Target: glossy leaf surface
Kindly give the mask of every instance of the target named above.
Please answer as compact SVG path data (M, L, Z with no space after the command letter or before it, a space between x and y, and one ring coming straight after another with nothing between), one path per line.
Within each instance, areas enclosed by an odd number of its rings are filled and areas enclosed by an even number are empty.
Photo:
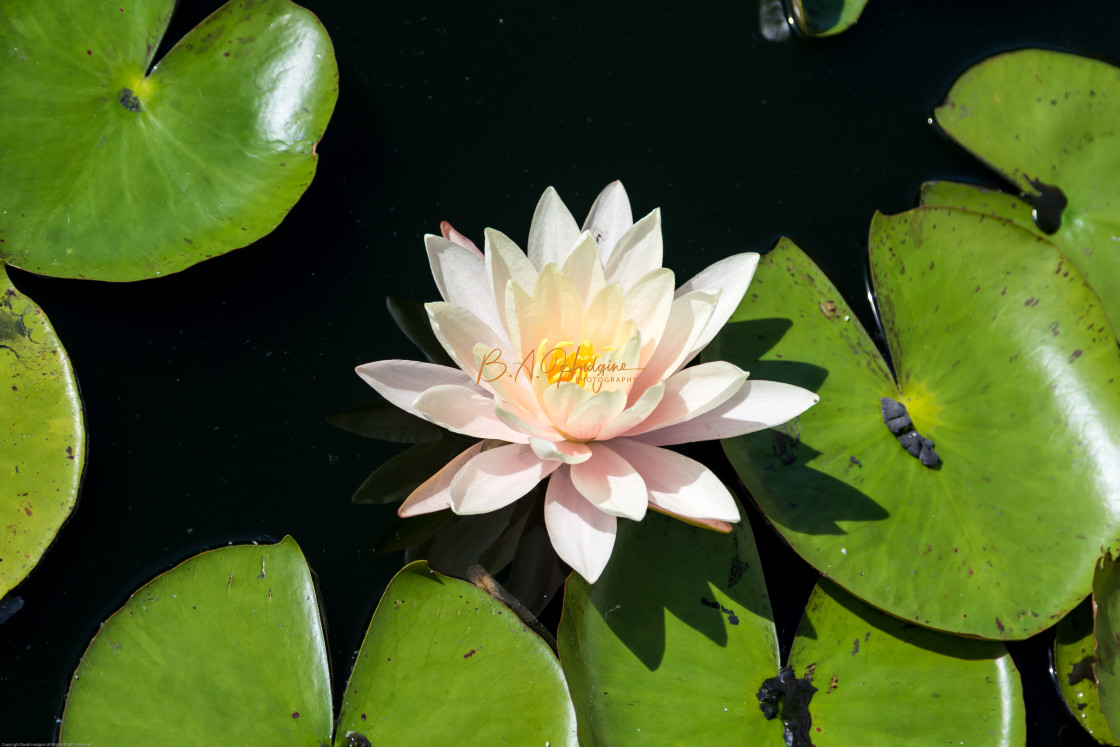
M0 88L0 175L0 257L13 265L40 274L121 281L166 275L256 240L277 226L310 183L316 167L315 146L324 131L337 97L337 68L328 36L313 14L287 0L237 0L222 7L178 43L154 68L154 57L174 6L173 0L64 3L32 0L7 3L0 17Z
M868 0L789 0L794 21L801 32L812 37L824 37L836 35L848 29L857 22Z
M580 720L580 744L780 744L782 724L764 719L754 694L762 681L778 671L777 644L772 615L752 535L744 524L737 525L730 534L715 533L651 512L639 523L620 520L616 545L604 573L592 587L575 573L568 578L563 616L558 634L560 654Z
M731 460L763 511L800 555L855 595L900 617L934 628L987 638L1020 639L1051 626L1089 592L1094 557L1120 533L1120 518L1112 508L1120 497L1120 355L1098 300L1077 270L1045 240L1005 221L965 211L922 208L894 217L876 216L870 238L872 277L899 382L834 287L798 248L786 241L764 258L741 307L705 355L734 362L756 377L794 383L817 391L822 402L788 426L724 442ZM883 396L905 404L917 431L934 442L942 463L932 470L908 454L885 424L879 406Z
M77 383L66 352L43 311L12 285L6 271L0 268L0 399L0 503L5 528L0 544L0 598L29 574L75 505L85 458L85 438L82 409Z
M1027 49L992 56L969 69L955 82L943 104L934 111L937 124L953 139L1015 184L1044 214L1052 212L1055 230L1050 237L1084 273L1099 294L1114 325L1120 322L1120 254L1116 251L1120 233L1120 192L1115 174L1120 148L1114 136L1115 124L1120 117L1120 68L1096 59L1051 50ZM1067 202L1063 210L1055 186Z
M831 582L822 579L812 595L791 652L790 662L798 676L810 675L817 690L809 706L813 717L810 734L815 744L836 746L961 744L1020 745L1025 743L1025 716L1019 673L1002 643L964 639L911 625L862 603Z
M1093 625L1093 609L1091 599L1087 599L1057 624L1054 650L1054 676L1067 706L1076 719L1099 743L1115 746L1116 741L1102 712L1094 670L1096 648Z
M406 566L391 582L376 611L347 687L335 745L347 745L347 735L355 731L376 744L474 744L575 745L575 716L558 660L546 644L506 607L469 583L434 573L421 561Z
M318 745L329 741L333 720L328 663L314 584L301 551L290 537L275 545L225 547L195 556L142 587L101 628L87 650L73 680L62 725L61 742L97 744L200 745L235 744Z

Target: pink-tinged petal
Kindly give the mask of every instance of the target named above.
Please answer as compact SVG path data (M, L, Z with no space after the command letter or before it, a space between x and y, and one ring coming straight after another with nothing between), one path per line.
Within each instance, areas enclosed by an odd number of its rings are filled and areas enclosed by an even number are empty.
M695 276L677 290L677 296L696 290L701 290L720 293L715 310L700 335L678 367L686 365L701 350L708 344L725 324L739 305L756 270L759 260L758 253L745 253L730 257L715 263Z
M478 391L482 391L475 383L473 378L463 371L431 363L405 360L384 360L361 365L355 369L359 376L369 384L387 400L396 406L412 414L423 417L414 406L416 399L425 391L435 386L448 385L464 386Z
M662 237L659 208L654 211L633 225L618 241L609 259L604 265L605 276L608 283L618 283L627 291L646 275L662 266L663 254Z
M468 462L452 480L450 488L452 510L458 514L473 514L484 513L501 508L524 496L545 477L555 470L562 462L552 460L542 461L527 444L510 444L483 451Z
M592 458L585 462L570 466L570 476L573 484L580 493L600 510L621 517L640 520L644 517L648 506L647 488L642 477L629 462L610 447L601 442L590 443Z
M624 294L624 305L626 316L637 323L643 345L643 358L649 359L664 331L674 298L674 273L666 268L659 268L645 275Z
M609 259L619 239L633 224L631 209L627 194L620 181L615 181L602 190L594 202L584 223L583 230L589 231L596 241L601 261L605 264Z
M554 425L542 416L534 417L499 397L495 399L495 413L498 418L509 427L530 437L550 441L563 440L563 436L557 431Z
M580 232L575 220L562 201L554 188L548 187L538 202L532 219L527 246L528 259L537 270L541 270L549 263L563 264Z
M535 454L542 460L556 460L568 464L576 464L586 461L591 457L591 450L586 444L562 440L556 442L542 439L532 438L528 441Z
M454 477L467 463L481 452L485 442L480 441L462 452L435 474L414 490L398 509L398 515L405 518L446 509L451 507L450 485Z
M510 427L500 420L496 414L494 397L488 392L481 393L468 387L448 385L429 388L414 403L415 409L431 422L455 432L478 438L499 440L508 442L527 443L529 439L527 435Z
M496 360L502 357L506 344L491 328L471 312L459 306L443 302L432 302L425 305L435 335L449 355L469 376L472 383L480 384L493 373L482 374ZM477 356L475 351L477 346L482 346L483 356Z
M759 380L746 380L738 392L721 405L693 419L633 437L650 445L665 445L726 438L742 435L778 425L794 418L819 401L819 397L811 391L789 384Z
M687 368L675 374L665 381L665 391L659 406L640 424L624 435L635 435L673 425L699 416L724 403L739 391L748 374L732 364L724 361L714 361Z
M536 282L537 272L526 256L516 244L502 233L493 229L485 229L485 257L490 291L496 303L504 327L507 321L508 310L506 305L507 293L507 285L511 281L527 292L531 292ZM479 292L485 293L485 288L478 288ZM510 338L516 344L517 340Z
M587 231L579 236L575 245L570 254L563 263L563 271L570 278L586 304L590 302L605 286L605 278L603 268L595 241Z
M627 396L625 390L603 391L594 394L573 411L561 427L570 438L585 441L596 439L603 428L621 413L625 407Z
M471 250L447 239L427 234L424 239L434 279L441 294L445 301L466 309L475 315L495 332L499 338L503 329L493 297L487 293L480 293L478 289L487 287L489 282L483 255L475 249Z
M598 434L597 439L605 441L625 434L642 422L652 413L659 403L665 392L665 383L659 383L647 389L636 402L610 421Z
M481 258L484 254L478 248L474 242L459 232L447 221L441 221L440 226L442 237L458 245L471 250Z
M544 521L553 546L560 558L578 572L590 584L597 580L608 561L612 552L617 529L617 518L600 510L585 499L574 487L568 475L568 470L563 468L554 472L549 482L544 503Z
M718 300L717 294L701 291L694 291L677 298L673 301L663 334L654 353L646 363L631 392L631 401L635 401L648 387L660 382L675 372L709 320Z
M694 460L672 451L651 446L626 438L612 440L612 447L640 473L645 481L651 503L669 512L688 517L729 522L739 522L740 516L735 500L719 478L706 467Z

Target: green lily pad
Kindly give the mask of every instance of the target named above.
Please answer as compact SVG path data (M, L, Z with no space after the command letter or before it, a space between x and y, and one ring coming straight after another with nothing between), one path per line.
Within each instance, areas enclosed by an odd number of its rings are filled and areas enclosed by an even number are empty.
M315 586L304 558L294 540L288 537L276 545L226 547L193 557L139 589L99 630L76 671L63 717L61 742L96 744L204 745L209 744L325 745L330 742L333 723L329 667ZM352 731L400 744L412 742L423 724L424 741L449 742L439 735L479 735L481 743L574 744L575 718L556 656L512 612L470 584L430 572L424 563L413 563L396 576L382 598L349 683L336 744L345 746Z
M727 535L706 530L651 512L641 522L621 521L610 564L593 587L574 573L566 585L564 611L557 637L561 658L578 715L581 744L747 744L780 743L782 724L764 719L754 693L761 682L778 670L778 651L773 619L753 538L745 521Z
M277 226L308 186L316 169L316 149L337 99L337 67L327 32L310 12L286 0L240 0L226 4L186 36L153 68L153 56L167 27L175 0L65 3L29 0L7 5L0 21L0 100L6 102L0 118L0 259L26 270L47 275L125 281L165 275L257 240Z
M831 582L822 579L812 595L790 654L790 665L817 688L809 707L812 717L810 736L820 745L848 746L881 745L979 744L1018 745L1025 744L1025 715L1019 673L1003 644L958 638L904 623L853 598Z
M1054 650L1054 676L1069 710L1090 735L1102 744L1113 745L1118 744L1102 712L1094 671L1095 649L1092 601L1088 598L1057 624Z
M361 734L374 744L474 744L575 745L575 717L560 666L553 652L507 608L473 585L431 572L422 561L407 565L390 584L378 607L345 692L335 745L344 746L349 733Z
M825 37L838 34L848 29L857 22L868 0L790 0L790 6L794 21L801 32L812 37Z
M60 742L95 744L211 745L222 744L318 745L329 741L333 719L328 663L314 585L302 553L290 537L275 545L225 547L193 557L139 589L99 630L75 673L62 723Z
M856 596L899 617L941 630L984 638L1021 639L1051 626L1090 592L1094 560L1120 533L1120 519L1112 508L1120 497L1120 360L1112 331L1098 300L1079 272L1047 241L1006 221L976 213L938 208L921 208L894 217L875 216L870 239L872 277L898 380L832 284L798 248L786 240L763 259L746 298L726 328L706 350L707 357L735 362L755 377L790 382L817 391L822 402L788 426L723 442L731 461L769 520L803 558ZM909 454L884 423L879 405L884 396L906 405L916 431L933 442L942 463L931 469Z
M0 272L0 392L5 404L0 409L0 509L4 517L4 531L0 546L0 598L18 584L37 563L76 503L85 457L85 439L82 406L74 373L64 348L43 311L13 287L5 270Z
M1060 218L1060 225L1049 237L1075 262L1099 294L1114 325L1120 323L1120 190L1117 186L1115 165L1120 157L1120 146L1114 136L1116 122L1120 117L1120 69L1099 60L1051 50L1027 49L992 56L969 69L955 82L943 104L934 111L935 121L947 134L1018 187L1041 210L1042 224L1049 231ZM1054 187L1058 188L1068 202L1063 209Z
M1096 658L1093 667L1098 686L1097 690L1102 712L1114 735L1120 728L1120 562L1107 552L1099 562L1093 585L1094 635L1096 646Z

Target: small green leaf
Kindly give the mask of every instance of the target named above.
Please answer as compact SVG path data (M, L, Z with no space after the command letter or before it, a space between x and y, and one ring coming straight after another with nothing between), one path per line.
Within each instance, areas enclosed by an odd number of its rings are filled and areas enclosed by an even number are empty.
M1120 157L1120 145L1114 135L1120 112L1120 68L1099 60L1051 50L1027 49L991 56L966 71L954 84L944 103L933 112L937 123L953 139L1015 184L1040 211L1040 226L1053 231L1049 237L1076 264L1096 290L1115 325L1120 324L1120 252L1116 251L1120 233L1120 200L1115 165Z
M1022 198L1000 191L969 184L947 181L925 182L921 187L920 204L924 207L947 207L994 215L1014 223L1038 235L1045 235L1037 227L1032 216L1033 206Z
M1114 735L1120 728L1120 564L1111 553L1106 553L1099 561L1093 583L1094 633L1096 648L1096 660L1093 667L1098 686L1098 694L1102 712Z
M802 676L809 676L817 689L808 708L812 715L811 738L819 745L846 746L960 744L1022 745L1025 741L1025 715L1019 673L1003 644L955 637L904 623L855 599L824 578L813 592L790 654L790 665Z
M153 67L153 56L166 29L175 0L62 3L45 0L6 3L0 22L0 100L5 102L0 118L0 203L0 258L27 271L56 276L128 281L168 274L254 241L276 227L310 184L316 168L316 144L323 134L337 98L337 67L327 32L311 13L287 0L238 0L228 3L193 30Z
M789 0L794 21L801 32L811 37L826 37L838 34L848 29L857 22L868 0Z
M345 692L335 746L344 747L350 733L360 734L374 744L448 744L575 745L575 716L558 660L544 642L527 628L513 612L471 584L434 573L421 561L406 566L391 582L376 611Z
M99 630L76 671L64 714L60 741L66 743L160 745L318 745L329 741L333 719L328 662L314 586L308 567L295 541L288 537L276 545L226 547L195 556L142 587Z
M13 287L5 270L0 270L0 396L3 400L0 413L0 507L6 526L0 546L0 598L18 584L34 567L75 505L85 458L85 437L81 399L67 354L43 311Z
M876 216L870 238L872 277L899 384L831 282L788 241L764 257L741 308L706 351L706 357L732 361L758 378L790 382L817 391L822 401L788 426L726 441L725 449L751 493L777 530L817 569L860 598L895 615L934 628L983 638L1021 639L1051 626L1089 593L1093 560L1120 535L1120 518L1113 509L1120 496L1120 361L1113 333L1098 300L1079 272L1046 240L1005 221L981 214L940 208L921 208L894 217ZM893 398L907 407L916 431L933 442L942 464L931 470L907 453L883 420L879 398Z
M1068 708L1075 718L1099 743L1116 746L1116 741L1102 712L1094 670L1094 664L1096 660L1093 621L1093 609L1091 599L1086 599L1076 609L1061 620L1056 627L1053 673Z
M756 684L778 671L776 632L754 541L745 521L726 534L709 531L651 512L640 522L620 521L612 559L593 587L576 574L569 576L558 640L560 655L580 721L580 744L761 744L780 739L781 725L764 719L755 696Z

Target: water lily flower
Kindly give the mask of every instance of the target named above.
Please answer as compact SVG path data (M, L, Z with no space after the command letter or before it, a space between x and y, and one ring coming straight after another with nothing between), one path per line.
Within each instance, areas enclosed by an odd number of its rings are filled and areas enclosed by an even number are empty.
M740 516L734 499L719 479L702 464L662 446L736 436L783 423L818 401L816 394L793 385L748 379L748 373L721 360L685 367L717 333L738 306L757 267L758 253L735 254L714 264L676 289L673 271L662 267L662 238L659 209L634 223L625 189L616 181L599 194L581 230L553 188L543 194L532 219L526 254L504 234L487 228L483 251L444 222L441 235L424 239L434 278L444 301L425 304L435 335L459 368L398 359L359 365L357 372L392 404L452 431L482 439L417 488L399 508L403 517L451 508L456 514L478 514L507 507L548 476L543 517L557 554L592 584L610 559L619 517L639 521L649 508L726 532Z

